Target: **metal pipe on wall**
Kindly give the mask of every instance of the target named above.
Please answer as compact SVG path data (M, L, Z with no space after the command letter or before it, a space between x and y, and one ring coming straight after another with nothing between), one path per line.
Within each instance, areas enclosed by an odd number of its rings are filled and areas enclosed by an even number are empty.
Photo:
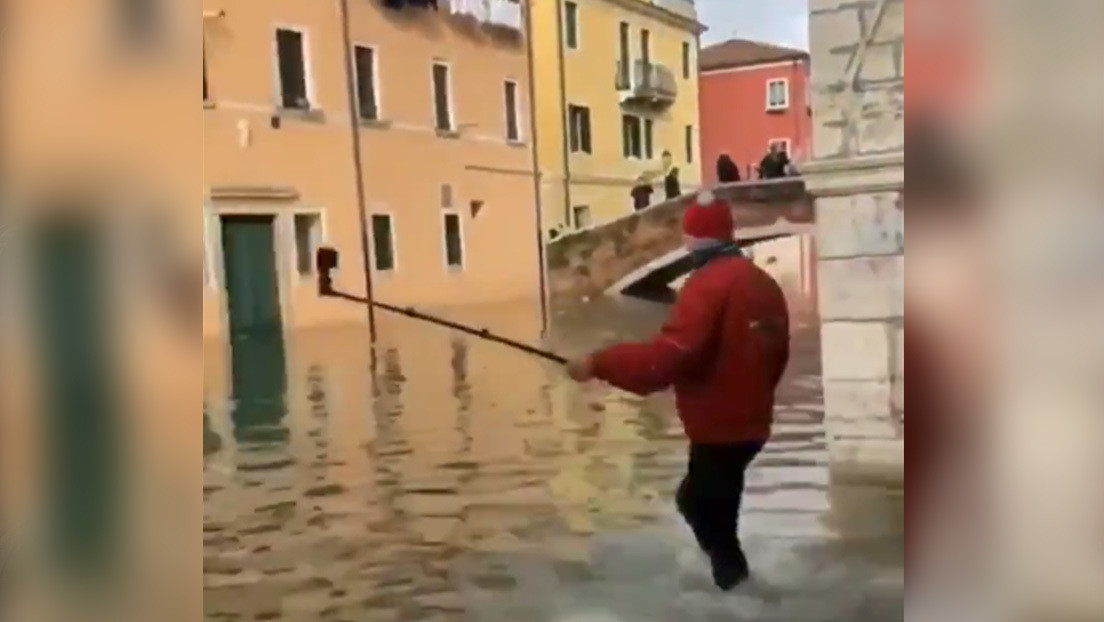
M567 103L566 68L564 45L564 22L565 6L562 0L554 0L556 4L557 18L557 56L559 64L559 85L561 112L564 130L563 145L564 224L570 226L572 213L570 179L571 179L570 150L571 122Z
M544 244L542 190L543 182L540 167L538 122L536 112L536 88L534 83L535 67L534 46L532 36L533 32L532 7L533 0L527 3L523 3L525 33L529 76L528 81L530 129L530 140L532 153L536 219L536 228L540 297L541 331L542 337L547 333L549 320L546 254Z
M355 188L357 201L364 272L365 293L367 301L366 307L371 342L375 342L376 338L375 310L372 304L373 296L372 268L370 239L368 233L368 219L363 176L357 100L355 86L356 82L353 59L353 49L349 13L348 0L338 0L342 32L344 55L344 66L352 144L352 158L355 171Z

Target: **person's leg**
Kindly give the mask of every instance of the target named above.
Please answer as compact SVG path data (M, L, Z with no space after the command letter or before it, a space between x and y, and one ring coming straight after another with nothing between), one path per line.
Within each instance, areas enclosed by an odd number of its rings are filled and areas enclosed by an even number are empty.
M763 449L764 443L760 441L739 444L733 448L732 467L733 476L730 503L730 509L732 520L733 547L733 557L736 563L747 571L748 563L742 547L739 535L739 521L746 481L746 473L751 463Z
M761 450L763 443L740 443L716 447L712 450L709 505L710 509L706 527L712 541L711 556L715 583L720 587L727 590L745 580L749 574L749 567L738 536L739 515L742 504L746 470L750 463Z
M707 554L709 549L709 540L708 535L703 528L704 521L702 507L694 495L690 475L686 474L676 492L676 504L680 513L692 531L699 547Z

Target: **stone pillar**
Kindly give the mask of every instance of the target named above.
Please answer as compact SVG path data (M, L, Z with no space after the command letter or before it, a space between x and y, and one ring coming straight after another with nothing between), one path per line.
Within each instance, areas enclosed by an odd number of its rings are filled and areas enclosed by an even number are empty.
M813 160L804 167L808 192L814 196L817 226L818 276L826 422L833 478L858 483L883 483L893 486L903 483L903 304L904 282L903 226L904 140L904 0L810 0L810 32L814 126Z

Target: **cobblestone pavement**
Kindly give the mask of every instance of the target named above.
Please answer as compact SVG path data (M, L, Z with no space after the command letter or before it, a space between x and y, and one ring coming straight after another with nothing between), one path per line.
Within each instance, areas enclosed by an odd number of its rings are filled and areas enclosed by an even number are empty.
M366 337L359 328L299 335L288 343L286 396L226 396L227 363L213 356L209 362L204 539L204 606L207 620L286 620L534 622L718 622L744 620L882 622L903 619L903 573L897 525L885 525L859 539L828 519L834 496L828 481L816 334L800 333L780 401L774 438L751 469L741 532L753 567L753 581L728 595L716 591L688 530L678 520L670 497L683 473L686 447L669 395L642 399L597 385L578 386L564 381L560 370L496 344L461 339L447 331L402 319L382 318L375 381ZM571 353L620 336L644 334L662 317L654 309L634 308L560 317L551 344ZM521 337L531 330L524 322L499 321L494 328Z

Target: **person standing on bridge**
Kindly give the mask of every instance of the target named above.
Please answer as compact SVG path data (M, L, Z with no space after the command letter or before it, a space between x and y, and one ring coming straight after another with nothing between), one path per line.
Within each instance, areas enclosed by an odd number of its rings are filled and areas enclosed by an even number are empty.
M617 344L568 363L568 376L581 383L595 378L642 396L674 386L679 415L690 442L688 472L676 494L677 506L711 563L714 583L725 591L748 579L749 567L738 537L738 523L746 470L771 435L775 391L789 360L789 324L787 304L780 286L766 273L743 256L733 238L733 222L730 205L706 191L685 212L683 225L685 240L696 269L686 281L665 324L655 338L645 342Z

